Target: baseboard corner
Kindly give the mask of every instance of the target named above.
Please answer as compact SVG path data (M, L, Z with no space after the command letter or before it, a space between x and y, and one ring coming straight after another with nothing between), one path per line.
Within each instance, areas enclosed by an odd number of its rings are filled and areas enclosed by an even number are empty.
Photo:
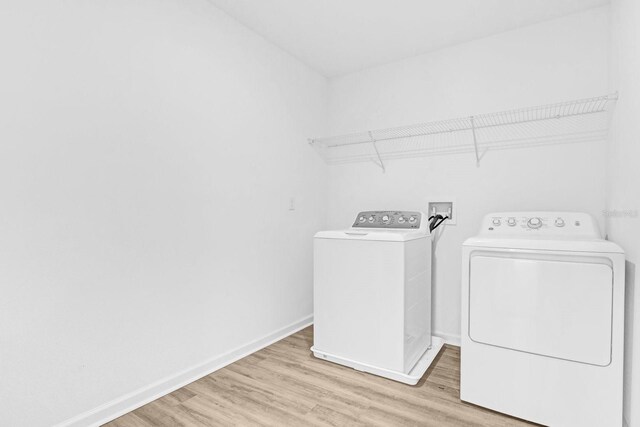
M445 342L447 344L457 346L459 347L461 344L461 337L458 335L451 334L438 331L433 331L432 334L437 337L442 338Z

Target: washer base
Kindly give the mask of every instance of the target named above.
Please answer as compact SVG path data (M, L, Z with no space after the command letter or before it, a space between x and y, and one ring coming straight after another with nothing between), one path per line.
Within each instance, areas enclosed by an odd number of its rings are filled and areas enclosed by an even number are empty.
M311 347L314 356L320 359L325 360L350 367L356 370L369 373L414 386L421 379L437 356L444 345L444 340L438 337L432 336L431 341L431 345L418 360L412 370L406 374L402 372L390 370L365 364L330 354L317 349L315 347Z

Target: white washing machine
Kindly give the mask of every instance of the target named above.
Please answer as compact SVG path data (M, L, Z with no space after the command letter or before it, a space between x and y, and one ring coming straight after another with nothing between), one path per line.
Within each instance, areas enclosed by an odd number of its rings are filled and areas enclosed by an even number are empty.
M583 213L561 212L504 212L485 216L478 236L467 240L463 245L461 355L461 400L531 421L552 426L622 426L623 397L624 271L624 251L614 243L602 239L592 217Z
M442 339L431 336L431 258L432 244L427 217L421 212L388 211L360 212L351 228L344 230L318 232L314 239L314 344L311 349L316 357L409 384L417 384L443 345Z

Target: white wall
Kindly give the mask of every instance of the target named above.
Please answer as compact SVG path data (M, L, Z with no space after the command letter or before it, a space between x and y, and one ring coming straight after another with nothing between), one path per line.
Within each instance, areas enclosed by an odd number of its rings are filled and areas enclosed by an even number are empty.
M32 0L0 3L0 425L44 426L59 422L228 352L312 315L312 234L325 225L325 165L304 142L307 136L326 133L326 80L202 0L130 0L58 1ZM289 211L289 197L296 196L297 210Z
M421 122L601 95L608 92L609 8L603 7L378 67L330 80L329 125L332 134L338 134ZM476 233L482 216L490 211L511 210L572 210L588 212L600 218L605 205L605 144L599 142L488 152L477 169L473 154L449 155L387 162L387 171L384 175L372 162L329 167L328 226L338 228L348 225L359 210L378 209L426 209L430 196L456 197L458 206L458 225L445 228L435 250L434 329L444 336L460 336L460 266L462 241Z
M612 87L621 93L614 116L609 152L607 209L619 216L610 216L607 222L610 239L618 243L625 249L627 260L627 301L625 371L625 420L630 427L640 427L640 313L640 291L636 288L640 283L636 270L640 264L640 217L626 214L625 211L640 212L640 171L638 164L640 157L640 30L640 3L636 0L612 0Z

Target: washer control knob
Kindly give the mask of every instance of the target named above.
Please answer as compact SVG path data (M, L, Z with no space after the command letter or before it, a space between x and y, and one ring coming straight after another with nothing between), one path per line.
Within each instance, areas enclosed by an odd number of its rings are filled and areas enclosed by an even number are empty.
M495 218L492 220L492 224L495 226L500 226L501 224L501 220L499 218Z
M364 223L366 220L365 216L361 216L358 218L358 222L360 223Z
M541 219L537 217L533 217L528 220L527 224L529 228L536 229L540 228L543 224Z
M517 222L515 218L511 217L509 219L508 217L507 223L508 225L513 227L514 226L518 223Z
M415 216L412 216L409 218L409 222L413 224L414 223L418 220L417 219Z
M385 223L387 223L391 220L390 219L389 215L385 215L382 217L382 221Z
M369 217L368 220L369 223L373 223L375 221L375 217L373 215Z
M406 222L406 218L404 216L400 216L398 219L398 223L400 223L401 224Z
M555 221L555 225L558 227L564 227L565 225L565 221L561 218L557 218Z

